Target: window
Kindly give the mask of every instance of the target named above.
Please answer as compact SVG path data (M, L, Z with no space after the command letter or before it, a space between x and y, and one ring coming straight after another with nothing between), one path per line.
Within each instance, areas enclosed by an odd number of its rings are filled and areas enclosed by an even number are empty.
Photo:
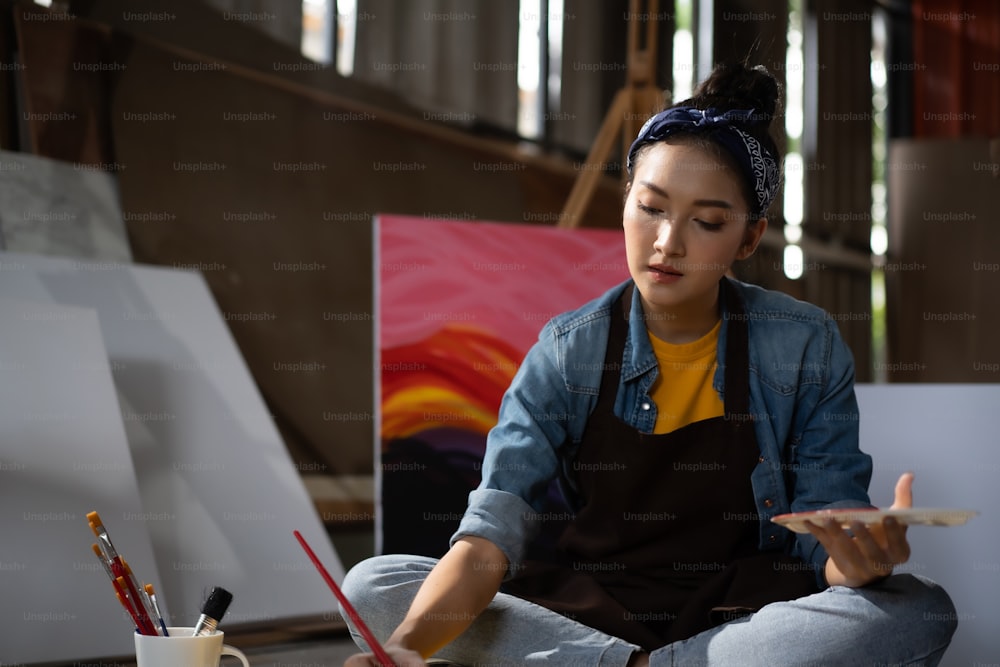
M317 62L328 64L336 64L337 71L342 75L349 76L353 73L356 27L358 18L356 0L303 0L301 50L304 55Z
M561 82L561 62L564 21L562 0L520 0L519 11L518 52L518 112L517 131L523 137L538 140L544 138L546 131L546 123L553 113L558 113Z

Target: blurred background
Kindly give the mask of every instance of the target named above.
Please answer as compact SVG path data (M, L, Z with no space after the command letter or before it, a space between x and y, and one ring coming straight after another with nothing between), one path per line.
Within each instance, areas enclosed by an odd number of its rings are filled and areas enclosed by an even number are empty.
M715 63L742 61L766 66L782 83L782 109L771 130L786 153L784 189L769 213L770 227L760 252L738 269L739 277L821 305L836 319L854 354L859 382L993 383L1000 379L1000 354L994 346L1000 273L1000 6L993 0L679 0L654 5L618 0L153 0L7 1L0 2L0 181L19 182L19 198L43 192L49 203L29 217L19 199L7 195L0 226L6 251L63 253L202 271L346 566L372 552L375 419L372 216L388 212L430 219L609 228L620 225L622 141L602 128L609 116L616 93L635 85L635 50L629 54L629 26L641 26L651 58L645 70L660 106L685 98ZM73 223L59 211L102 192L104 242L60 249L54 229ZM564 213L573 185L586 172L598 171L590 198L579 216ZM611 139L611 158L595 166L585 159L599 136Z

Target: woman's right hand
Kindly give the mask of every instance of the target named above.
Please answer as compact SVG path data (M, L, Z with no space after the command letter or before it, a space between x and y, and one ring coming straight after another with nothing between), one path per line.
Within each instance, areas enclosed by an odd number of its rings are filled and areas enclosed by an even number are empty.
M397 667L426 667L426 662L420 654L411 650L396 647L386 646L385 650L396 666ZM381 664L373 653L362 653L350 656L344 663L344 667L381 667Z
M495 544L483 537L463 536L455 542L431 571L421 585L404 619L384 642L385 649L398 667L426 667L426 661L420 656L435 654L465 631L496 595L509 566L506 556ZM345 667L381 667L371 652L352 656L345 661Z

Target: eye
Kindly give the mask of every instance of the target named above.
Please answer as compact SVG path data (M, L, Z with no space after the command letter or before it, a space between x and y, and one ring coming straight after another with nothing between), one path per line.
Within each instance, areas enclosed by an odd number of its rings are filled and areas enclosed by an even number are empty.
M640 201L637 200L637 208L643 212L650 215L657 215L662 213L663 211L646 205Z
M712 232L717 232L721 230L724 225L723 223L714 223L699 219L695 219L695 222L701 227L707 231Z

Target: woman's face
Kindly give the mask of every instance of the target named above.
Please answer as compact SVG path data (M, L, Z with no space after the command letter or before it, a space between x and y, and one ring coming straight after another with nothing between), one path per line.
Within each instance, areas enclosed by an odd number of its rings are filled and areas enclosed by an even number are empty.
M709 311L715 316L719 281L735 260L747 257L753 252L766 227L765 218L749 225L749 209L737 177L729 166L710 151L694 143L669 144L659 141L645 149L638 160L625 202L623 220L629 269L640 293L651 331L659 336L656 322L677 324L685 318L704 318Z

